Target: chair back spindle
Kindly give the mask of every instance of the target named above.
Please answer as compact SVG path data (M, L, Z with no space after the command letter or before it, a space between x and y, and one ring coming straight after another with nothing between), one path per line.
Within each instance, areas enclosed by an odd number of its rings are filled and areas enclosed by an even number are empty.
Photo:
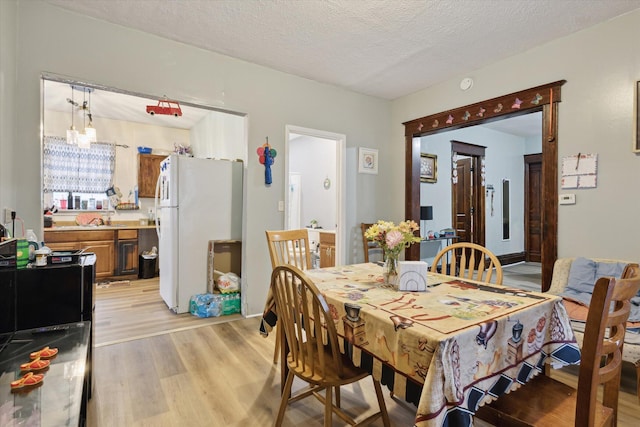
M491 251L484 247L470 242L458 242L450 245L442 249L436 256L431 267L431 272L438 272L439 268L441 273L466 279L489 283L502 284L503 276L502 266L498 259Z

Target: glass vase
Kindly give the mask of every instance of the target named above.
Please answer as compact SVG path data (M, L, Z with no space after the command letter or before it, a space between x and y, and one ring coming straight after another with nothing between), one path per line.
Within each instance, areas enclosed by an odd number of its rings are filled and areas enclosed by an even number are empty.
M398 279L398 257L393 255L388 255L385 260L383 275L384 283L391 286L396 287Z

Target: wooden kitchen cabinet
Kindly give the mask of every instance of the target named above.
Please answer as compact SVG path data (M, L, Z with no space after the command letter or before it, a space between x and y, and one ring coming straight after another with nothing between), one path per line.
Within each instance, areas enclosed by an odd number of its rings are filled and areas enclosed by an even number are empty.
M320 264L320 268L329 267L335 266L335 233L325 232L320 231L319 234L319 246Z
M138 275L138 230L128 229L130 230L116 230L117 236L117 262L115 275L119 276L126 275Z
M155 196L156 183L160 170L160 163L168 156L149 154L138 154L138 185L139 197L150 198L154 198Z
M88 252L93 252L96 256L95 271L96 279L104 279L113 276L115 265L114 248L114 230L101 230L99 231L74 231L50 233L45 233L45 244L53 251L76 251L84 249Z

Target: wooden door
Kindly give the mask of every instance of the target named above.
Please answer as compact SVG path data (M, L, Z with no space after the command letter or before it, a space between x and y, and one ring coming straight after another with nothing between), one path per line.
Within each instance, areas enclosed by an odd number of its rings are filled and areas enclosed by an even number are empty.
M524 176L525 210L525 260L531 262L541 262L542 258L541 250L542 246L542 157L542 154L524 155L525 178Z
M471 158L465 158L457 160L457 176L458 180L456 184L452 186L452 198L453 204L452 208L453 218L453 227L458 237L458 242L473 242L472 215L472 165Z

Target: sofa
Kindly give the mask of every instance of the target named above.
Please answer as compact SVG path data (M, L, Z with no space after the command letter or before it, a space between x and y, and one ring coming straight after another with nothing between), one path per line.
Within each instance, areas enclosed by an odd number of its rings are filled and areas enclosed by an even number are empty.
M599 277L620 277L628 264L637 265L637 263L617 260L598 258L559 258L554 265L551 285L548 292L563 297L565 306L569 315L578 344L582 345L584 328L588 309L588 304L592 288ZM632 309L627 326L623 350L623 360L635 364L637 377L637 387L636 392L640 401L640 294L632 299Z

